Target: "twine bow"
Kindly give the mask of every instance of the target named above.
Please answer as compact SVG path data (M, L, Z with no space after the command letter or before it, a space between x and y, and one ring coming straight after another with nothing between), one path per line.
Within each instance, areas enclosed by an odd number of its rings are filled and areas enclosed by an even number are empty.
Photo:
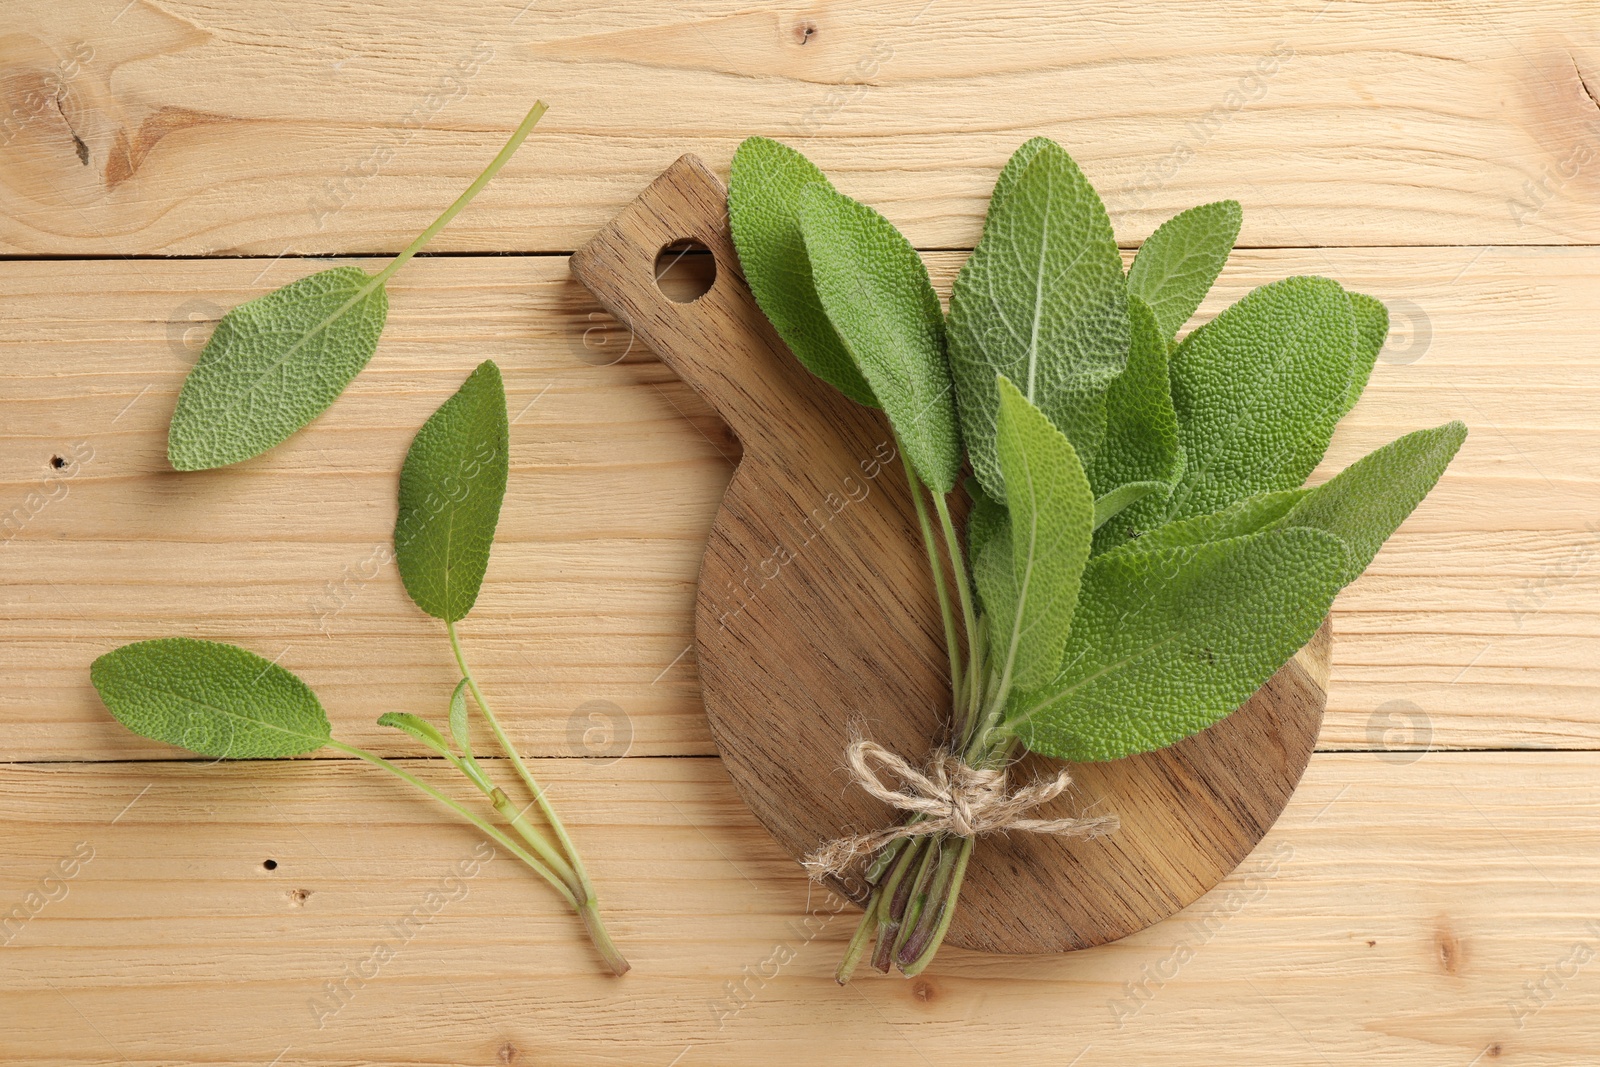
M860 853L870 854L901 838L943 833L969 838L992 832L1016 831L1067 837L1091 837L1116 830L1117 816L1045 819L1027 817L1027 813L1059 796L1071 783L1070 773L1064 768L1052 779L1038 779L1009 792L1005 769L974 768L946 749L936 749L923 772L875 742L860 738L845 749L854 782L872 796L902 811L922 816L918 821L829 841L808 855L802 863L815 879L843 872ZM885 785L873 762L899 780L904 788L896 790Z

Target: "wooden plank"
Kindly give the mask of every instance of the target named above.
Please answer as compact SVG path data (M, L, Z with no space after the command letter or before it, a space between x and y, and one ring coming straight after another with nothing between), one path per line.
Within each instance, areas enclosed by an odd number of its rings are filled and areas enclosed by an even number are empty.
M846 190L881 207L921 247L971 247L992 181L1007 154L1030 135L1047 134L1067 145L1109 199L1120 236L1135 242L1176 209L1231 195L1246 202L1244 243L1257 246L1592 242L1600 238L1598 9L1583 0L1367 4L1310 0L1265 9L1243 0L1194 6L1171 0L1129 5L903 0L778 12L728 0L645 7L564 0L391 5L261 5L242 0L26 0L8 5L0 71L0 252L61 254L362 253L399 249L478 172L537 94L553 105L540 131L482 199L438 240L440 250L574 250L681 152L692 151L723 168L740 138L757 132L801 142Z
M628 343L600 330L605 321L557 257L423 258L395 279L390 327L372 364L328 413L282 448L236 469L178 476L163 463L164 431L186 363L178 354L190 307L220 309L303 274L310 264L256 261L0 262L0 354L8 373L0 401L0 516L27 518L0 549L0 704L13 760L162 756L110 722L86 681L93 656L129 640L175 632L239 641L303 674L325 699L341 738L401 754L413 749L371 724L384 710L441 710L453 680L447 650L433 623L409 605L382 553L392 527L396 471L414 429L483 357L505 367L515 423L511 491L480 605L465 627L467 645L520 746L535 754L619 753L684 754L711 751L689 648L694 575L736 448L718 419L638 345L616 366L593 366ZM1381 296L1395 308L1396 333L1365 397L1340 428L1320 478L1403 431L1461 416L1473 434L1439 488L1336 606L1333 676L1323 747L1593 747L1600 742L1600 545L1600 378L1592 357L1600 251L1587 248L1245 250L1236 254L1201 317L1273 277L1315 271ZM928 257L943 289L963 255L942 252ZM81 442L94 456L53 472L51 456L70 459Z
M480 846L476 834L373 769L354 763L16 765L0 769L0 817L8 828L0 907L23 907L0 954L6 1060L32 1064L501 1063L708 1064L886 1062L964 1064L1003 1047L1006 1063L1102 1065L1358 1063L1385 1065L1591 1064L1599 999L1591 962L1600 944L1600 758L1591 753L1437 753L1400 767L1367 754L1319 754L1282 820L1240 871L1174 919L1115 944L1062 956L989 957L948 948L922 979L864 977L842 989L830 977L853 917L816 891L750 816L713 759L549 760L538 765L586 852L633 972L619 981L600 975L573 921L546 889L503 855L454 882L444 880ZM50 874L76 855L73 877Z

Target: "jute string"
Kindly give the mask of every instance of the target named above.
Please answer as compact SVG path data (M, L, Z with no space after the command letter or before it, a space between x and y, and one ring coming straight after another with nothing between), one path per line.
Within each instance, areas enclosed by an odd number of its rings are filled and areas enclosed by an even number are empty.
M844 872L860 854L870 854L899 839L931 834L975 837L986 833L1015 831L1066 837L1090 837L1111 832L1117 828L1117 816L1045 819L1029 817L1028 813L1060 795L1071 783L1070 773L1064 768L1052 779L1041 778L1009 792L1005 768L985 769L973 768L947 749L935 749L924 770L918 770L903 758L872 741L859 738L846 747L846 757L854 782L874 797L902 811L924 817L918 821L829 841L808 855L803 864L815 879ZM886 772L902 784L898 789L886 785L879 771Z

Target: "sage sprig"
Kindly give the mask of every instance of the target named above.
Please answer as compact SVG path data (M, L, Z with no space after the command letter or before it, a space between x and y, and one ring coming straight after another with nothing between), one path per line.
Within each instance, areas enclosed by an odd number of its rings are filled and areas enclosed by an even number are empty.
M736 151L728 200L735 244L755 298L799 359L854 400L882 407L901 446L945 626L952 690L950 750L980 772L1002 769L1024 749L1073 761L1111 760L1163 748L1210 726L1239 707L1314 634L1339 590L1355 578L1437 481L1467 434L1459 421L1405 435L1313 490L1302 487L1369 378L1389 325L1382 303L1321 277L1293 277L1258 288L1206 324L1177 339L1224 266L1242 222L1236 201L1202 205L1167 221L1142 245L1126 275L1104 204L1061 146L1039 137L1021 146L998 176L979 243L958 275L943 319L912 248L880 214L840 193L798 151L754 137ZM974 841L942 830L892 841L867 866L871 894L837 975L845 982L874 940L873 966L915 975L931 962L952 918ZM964 456L972 472L964 543L950 516Z
M596 892L576 848L545 793L506 734L466 661L456 624L469 614L481 588L508 479L509 450L506 402L500 370L486 360L426 422L412 442L400 478L400 502L394 537L397 562L406 590L421 609L443 621L460 677L450 697L446 732L414 712L386 712L377 722L406 733L458 770L516 837L394 762L333 738L325 711L312 690L288 670L240 647L189 638L165 638L132 643L99 657L91 667L91 680L111 713L134 733L222 760L295 757L329 746L389 771L460 815L542 877L576 912L607 966L619 976L629 968L600 919ZM468 693L532 799L519 806L494 782L473 752L469 734ZM535 806L546 826L542 829L526 815Z
M335 267L298 280L234 308L224 314L184 382L169 427L168 456L173 468L184 471L221 467L259 455L291 436L330 406L373 356L386 320L388 305L385 283L443 229L480 192L513 155L548 108L537 102L498 154L462 194L404 250L374 276L355 266Z

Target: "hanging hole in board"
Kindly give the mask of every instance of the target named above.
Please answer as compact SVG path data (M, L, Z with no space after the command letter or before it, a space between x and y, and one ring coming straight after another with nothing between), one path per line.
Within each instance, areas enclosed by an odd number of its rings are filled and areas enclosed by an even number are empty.
M704 244L694 239L678 239L664 245L657 254L654 266L654 277L659 290L676 303L691 303L711 289L716 279L716 268L714 256Z

